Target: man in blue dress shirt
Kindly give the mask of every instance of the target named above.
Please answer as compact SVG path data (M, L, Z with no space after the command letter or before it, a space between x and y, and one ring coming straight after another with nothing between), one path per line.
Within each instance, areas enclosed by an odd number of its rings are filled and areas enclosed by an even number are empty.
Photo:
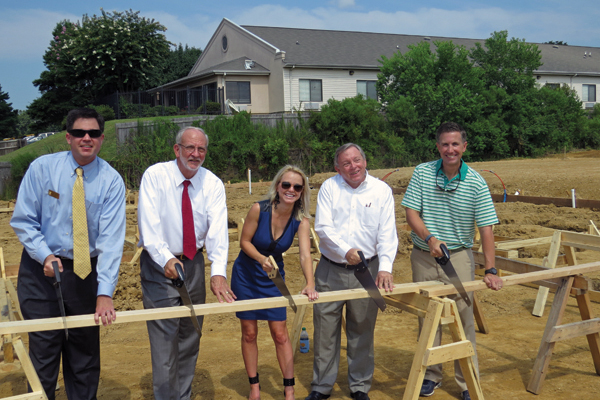
M125 231L125 187L121 176L105 161L97 157L103 141L104 119L93 109L75 109L68 113L66 140L72 150L42 156L32 162L21 183L11 225L24 247L18 277L18 296L23 316L28 319L57 317L61 315L54 282L52 262L57 261L62 280L62 293L67 315L94 314L96 323L110 324L116 317L112 298L117 282L123 247ZM64 329L29 333L30 356L48 398L54 400L61 355L63 359L63 373L67 397L71 399L96 399L100 370L99 326L69 329L68 340ZM73 187L77 177L76 170L80 166L83 170L83 176L91 268L91 272L83 279L73 271L73 211L72 207Z

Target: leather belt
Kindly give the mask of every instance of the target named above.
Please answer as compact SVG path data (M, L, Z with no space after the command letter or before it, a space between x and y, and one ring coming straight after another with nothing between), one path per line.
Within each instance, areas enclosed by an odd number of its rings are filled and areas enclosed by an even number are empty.
M454 254L468 249L465 247L459 247L461 248L451 250L447 250L451 253L449 254ZM415 245L413 245L413 248L419 250L423 252L430 253L430 250L425 250Z
M191 259L183 254L179 254L181 255L175 255L176 258L182 261L188 260L192 260ZM202 253L203 249L204 248L201 248L197 250L196 254L198 253Z
M362 264L352 265L345 263L341 263L335 262L326 257L327 256L322 255L322 257L330 263L338 267L339 267L350 270L354 270L356 267L361 265ZM371 261L377 260L376 259L378 258L378 254L368 259L366 259L368 265Z

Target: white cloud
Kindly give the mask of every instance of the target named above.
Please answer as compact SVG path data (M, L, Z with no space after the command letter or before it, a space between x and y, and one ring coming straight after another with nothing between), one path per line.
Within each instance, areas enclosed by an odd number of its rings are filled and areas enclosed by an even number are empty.
M36 59L41 60L44 53L48 47L51 40L51 35L52 31L58 22L67 19L74 22L81 18L72 14L35 9L23 10L9 10L5 9L0 12L0 51L0 57L5 59L30 60Z
M172 14L159 11L140 12L139 14L147 18L153 18L167 28L165 34L168 40L176 45L180 43L185 46L186 44L204 50L213 33L214 33L221 20L211 20L207 15L198 14L187 16L183 19Z
M335 4L340 8L345 8L354 7L355 5L355 1L353 0L335 0Z

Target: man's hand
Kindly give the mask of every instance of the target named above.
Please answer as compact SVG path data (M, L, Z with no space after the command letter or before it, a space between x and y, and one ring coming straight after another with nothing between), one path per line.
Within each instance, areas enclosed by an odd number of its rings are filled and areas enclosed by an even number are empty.
M179 276L175 268L175 264L177 264L177 263L181 264L182 270L185 272L183 264L179 259L175 258L171 258L167 263L164 268L165 272L165 277L169 279L177 279Z
M392 291L394 287L393 281L393 277L391 273L384 271L379 271L377 275L375 283L376 283L377 287L381 289L381 288L385 289L386 292Z
M63 272L63 268L62 264L61 259L52 254L49 254L44 261L44 275L51 278L55 276L54 270L52 264L55 260L58 264L59 272L61 273Z
M356 265L360 263L361 259L359 255L358 256L358 251L362 251L361 250L356 248L352 248L346 253L345 258L346 260L349 265Z
M437 240L435 237L431 237L431 238L427 244L428 244L430 251L430 255L433 257L443 257L443 253L440 246L443 244L447 246L445 242Z
M503 282L501 278L495 275L490 273L491 274L485 274L484 281L490 289L495 290L497 290L496 291L501 289L503 285Z
M210 281L211 285L211 289L213 293L217 298L220 303L225 301L229 303L233 302L237 298L230 288L225 277L217 275L212 276Z
M113 306L113 302L111 297L104 295L98 295L97 300L96 311L94 315L95 324L99 324L100 318L104 326L112 324L112 322L116 320L116 313Z

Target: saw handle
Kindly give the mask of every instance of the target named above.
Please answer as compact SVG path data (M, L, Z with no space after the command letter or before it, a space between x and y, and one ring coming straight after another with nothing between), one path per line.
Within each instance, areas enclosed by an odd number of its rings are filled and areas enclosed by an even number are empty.
M172 282L175 287L180 288L182 287L185 279L185 277L182 266L180 263L175 263L175 268L178 274L178 278L172 279Z
M445 265L450 259L450 253L446 245L445 244L441 244L440 246L441 252L442 250L443 256L441 257L437 257L435 258L438 263L442 265Z
M61 282L61 278L58 263L57 261L52 261L52 264L51 262L55 275L55 279L57 284L60 284Z
M271 279L275 278L279 269L277 264L274 259L273 256L269 256L269 260L273 268L271 270L268 274L268 277Z

